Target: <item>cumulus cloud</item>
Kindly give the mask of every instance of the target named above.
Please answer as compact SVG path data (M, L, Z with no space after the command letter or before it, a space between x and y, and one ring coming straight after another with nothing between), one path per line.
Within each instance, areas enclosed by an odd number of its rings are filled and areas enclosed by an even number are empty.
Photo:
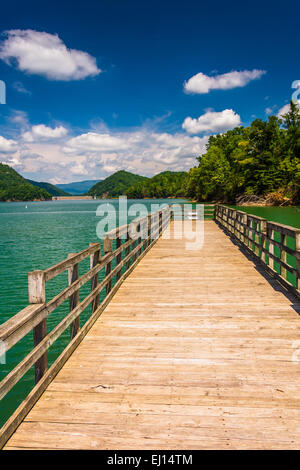
M243 87L251 81L259 78L266 73L266 71L255 69L251 71L246 70L244 71L234 71L227 73L219 75L213 76L208 76L202 73L199 73L190 78L189 80L184 83L184 91L187 93L205 94L209 92L214 89L220 89L224 90L231 89L238 87Z
M100 133L90 132L68 140L62 150L65 154L73 156L84 156L90 164L93 163L97 164L102 163L105 168L111 167L111 160L119 160L113 165L115 169L120 164L124 169L130 165L137 165L135 171L143 171L154 162L159 162L166 170L166 165L178 165L185 166L184 159L189 158L194 158L205 151L205 146L208 138L191 137L181 133L174 134L160 133L148 129L143 129L130 132L108 133Z
M18 149L18 144L15 140L9 139L7 139L2 136L0 136L0 153L6 153L4 154L15 153Z
M160 132L149 122L138 128L123 130L112 130L102 124L97 131L93 128L86 132L77 134L72 129L68 130L61 125L53 128L43 124L32 126L25 116L21 115L20 127L15 129L15 140L9 140L8 136L0 138L0 160L6 161L24 176L31 179L41 181L54 181L58 183L68 182L81 179L102 179L121 169L147 176L151 176L165 170L180 171L186 171L196 164L195 158L205 153L208 137L191 136L182 131L176 133Z
M285 105L281 108L280 109L277 114L277 117L281 118L282 116L290 111L290 105L289 103ZM300 111L300 100L297 100L297 104Z
M19 128L26 129L28 129L30 126L27 113L23 111L17 110L12 110L11 115L7 118L10 123Z
M16 64L18 69L26 73L44 76L50 80L59 80L63 81L80 80L90 76L98 75L101 71L97 66L96 59L87 53L79 50L72 49L68 49L58 35L51 34L28 29L29 30L11 30L6 32L6 38L2 43L0 47L0 58L10 65Z
M89 133L82 134L67 141L65 146L63 150L65 153L76 154L83 154L93 152L100 152L113 151L117 150L121 151L128 147L128 142L121 138L117 136L112 135L108 133L103 133L87 132Z
M79 176L88 175L88 170L83 163L78 163L74 165L70 168L71 173L75 175L81 175Z
M240 116L231 109L226 109L220 112L209 111L202 115L198 118L187 117L182 124L182 128L190 134L210 133L226 131L240 125L241 121Z
M41 125L36 125L32 126L31 131L24 132L22 136L24 141L27 142L42 141L46 141L54 139L60 139L66 136L68 132L67 129L62 126L60 126L53 128L45 126L44 124L39 124Z

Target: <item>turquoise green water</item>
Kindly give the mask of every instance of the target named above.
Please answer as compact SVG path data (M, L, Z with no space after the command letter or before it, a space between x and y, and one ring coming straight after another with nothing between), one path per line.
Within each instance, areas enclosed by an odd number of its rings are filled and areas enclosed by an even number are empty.
M242 211L262 217L270 221L277 222L289 226L300 228L300 207L259 207L251 206L247 207L243 206L232 206ZM292 272L286 272L286 280L295 287L297 286L297 278ZM292 268L296 269L296 258L288 253L286 261ZM287 237L286 243L289 248L295 249L295 238ZM274 268L277 273L282 275L280 264L276 261L274 261ZM280 232L276 231L274 233L274 241L280 242L281 239ZM280 258L281 254L280 248L275 246L274 249L274 255ZM268 254L265 259L268 264L270 263ZM266 249L269 250L269 242L266 242ZM251 248L254 249L254 244ZM254 240L254 234L252 236Z
M100 201L60 201L16 203L0 203L0 323L4 322L23 308L28 304L27 291L27 273L33 270L46 268L62 260L71 252L77 252L87 247L89 243L99 241L96 234L96 226L100 219L95 213ZM0 425L4 423L7 418L32 388L34 383L34 372L32 368L2 401L0 407ZM295 226L300 228L300 207L288 208L242 207L240 209L283 224ZM32 333L30 333L6 354L6 364L0 364L0 381L21 360L32 347ZM66 285L66 273L47 283L47 298L50 299ZM49 352L49 363L51 364L64 348L69 340L69 330L53 346ZM59 309L49 316L47 322L48 330L52 329L68 311L68 304L64 303ZM139 203L145 204L149 211L151 204L186 202L182 200L136 200L128 201L128 205ZM81 300L89 291L90 286L80 288L80 296ZM82 273L87 268L89 260L79 264ZM81 317L83 323L88 317L91 311L87 310ZM117 208L118 200L106 201Z
M230 206L245 212L259 216L271 221L278 222L285 225L289 225L295 227L300 228L300 207L272 207L240 206Z
M80 251L88 247L90 242L99 242L96 232L96 227L101 218L96 216L96 210L101 201L82 201L59 201L16 203L0 203L0 323L4 322L23 308L28 305L27 282L27 272L38 269L45 269L62 260L70 253ZM0 425L4 423L8 417L30 390L34 383L34 372L33 367L0 403ZM0 364L0 380L32 349L33 341L31 332L6 354L6 364ZM48 282L46 292L47 300L53 297L67 285L67 272ZM69 330L53 345L49 352L49 364L53 362L67 344L69 340ZM66 302L47 318L48 332L68 313L68 302ZM181 200L171 200L140 200L128 201L128 206L139 203L144 204L150 213L151 204L160 204L174 202L185 202ZM89 259L79 263L79 276L88 269ZM80 289L80 300L84 298L90 290L90 283ZM88 318L90 311L89 307L81 317L81 324ZM118 200L108 200L104 202L112 205L117 208ZM114 224L114 216L111 212L110 218ZM129 222L138 215L127 218ZM119 225L117 212L116 226Z

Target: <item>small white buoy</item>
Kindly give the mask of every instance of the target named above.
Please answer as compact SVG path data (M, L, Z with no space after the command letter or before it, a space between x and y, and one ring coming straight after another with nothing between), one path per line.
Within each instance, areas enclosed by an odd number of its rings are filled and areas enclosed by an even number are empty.
M193 210L187 213L188 219L189 220L198 220L199 218L198 219L198 214L196 210Z

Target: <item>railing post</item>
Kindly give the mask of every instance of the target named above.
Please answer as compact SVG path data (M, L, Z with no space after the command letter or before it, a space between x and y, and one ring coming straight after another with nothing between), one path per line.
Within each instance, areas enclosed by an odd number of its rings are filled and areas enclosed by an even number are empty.
M267 223L267 228L269 243L269 250L268 250L271 255L274 254L274 245L272 242L273 239L274 241L274 237L275 231L269 227ZM269 256L269 264L270 268L274 270L274 260L272 256Z
M129 255L131 248L131 243L130 243L125 250L125 257L127 258L128 254ZM127 231L125 243L126 241L126 243L130 241L130 236L129 238L128 229ZM129 259L126 263L126 270L128 270L130 266L130 257Z
M98 250L93 253L90 257L90 270L94 267L99 263L101 254L101 248L99 243L90 243L90 246L97 246ZM99 277L98 272L91 280L91 291L93 291L97 286L99 281ZM94 313L97 309L99 305L99 293L95 298L92 303L92 313Z
M228 214L229 212L227 206L225 209L225 216L226 220L225 223L225 227L226 227L228 231L230 231L228 219Z
M44 271L34 271L28 273L28 286L29 302L32 304L36 304L45 303L46 300L45 295L45 278ZM48 368L48 352L46 351L38 360L35 364L35 383L37 383L44 375ZM47 323L45 319L37 325L33 330L34 347L36 347L44 338L47 334Z
M258 229L259 223L258 225L257 221L255 221L253 222L254 226L254 231L255 229L254 236L254 253L258 256L260 255L259 250L260 249L257 245L261 244L259 242L259 234L255 232L257 232L259 231Z
M69 268L68 269L68 285L71 286L78 278L78 263L75 263L74 265ZM80 316L78 316L72 323L70 326L70 336L71 340L75 337L78 332L80 328ZM72 294L69 299L69 308L70 312L78 305L79 301L79 290L78 290ZM70 253L69 255L68 253L68 258L72 257L75 253Z
M150 245L152 240L151 239L151 215L150 213L147 217L147 242L146 246L149 246Z
M112 251L112 239L108 238L110 237L105 237L103 243L104 254L105 253L113 252ZM112 261L111 261L107 264L105 273L107 277L109 275L112 269ZM112 278L106 285L106 296L111 291L112 285Z
M141 232L142 232L141 222L139 222L138 227L138 231L140 232L140 236L137 239L137 245L141 244L142 240L142 236ZM142 251L142 244L141 246L137 253L137 257L139 257L141 255Z
M266 246L267 228L267 220L263 219L265 220L261 220L260 226L261 236L261 257L260 255L261 260L265 262L266 264L266 254L264 250L266 250Z
M159 214L159 236L161 235L162 231L162 211L160 211Z
M122 241L119 235L118 235L116 239L116 249L120 248ZM116 256L116 265L119 265L120 261L121 263L122 256L122 252ZM121 275L121 270L119 270L116 275L116 280L118 281L120 279Z
M233 234L237 237L237 217L236 219L237 215L236 210L234 210L232 211L233 225L232 230Z
M282 262L286 264L287 260L287 253L284 249L284 248L287 244L287 235L283 233L280 233L280 258ZM287 270L280 263L280 274L285 280L287 277Z
M150 245L151 241L151 214L149 214L146 219L145 233L144 237L145 241L145 249Z
M248 236L247 232L248 226L248 218L247 214L243 214L243 241L246 246L248 246Z
M238 238L242 243L242 232L241 234L242 230L241 219L241 215L238 211L237 216L237 228L238 234Z
M129 236L131 239L132 241L132 250L133 250L137 247L138 241L138 239L136 238L132 238L130 237L133 235L130 233L129 232ZM131 258L133 263L136 261L138 255L136 251L135 255L134 253ZM135 224L135 231L134 231L136 235L137 230L136 227L136 223L134 222L130 223L133 224Z
M300 291L300 233L296 233L295 237L295 241L296 259L296 268L297 272L296 287L297 290Z

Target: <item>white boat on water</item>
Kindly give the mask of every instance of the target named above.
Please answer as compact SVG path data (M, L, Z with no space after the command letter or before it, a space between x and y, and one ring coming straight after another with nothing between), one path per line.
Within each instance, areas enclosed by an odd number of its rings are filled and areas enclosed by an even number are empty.
M198 212L196 211L191 211L187 213L187 216L188 220L197 220L199 219L198 214Z

